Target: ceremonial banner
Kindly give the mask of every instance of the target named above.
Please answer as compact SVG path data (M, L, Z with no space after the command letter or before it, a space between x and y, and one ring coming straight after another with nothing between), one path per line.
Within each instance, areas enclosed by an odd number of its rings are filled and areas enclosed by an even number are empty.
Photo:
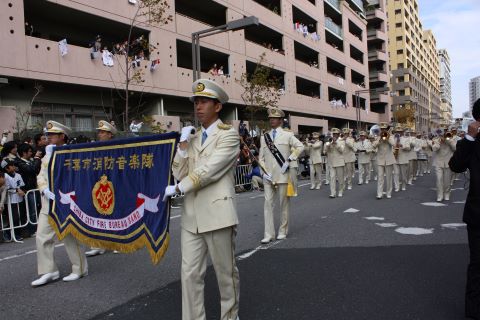
M171 169L178 133L166 134L85 144L75 144L55 148L52 154L49 170L49 182L56 199L51 206L49 219L60 240L70 233L81 241L93 247L100 247L123 252L131 252L145 246L149 251L154 264L158 263L166 251L169 243L169 229L170 207L169 202L162 202L164 190L172 181Z

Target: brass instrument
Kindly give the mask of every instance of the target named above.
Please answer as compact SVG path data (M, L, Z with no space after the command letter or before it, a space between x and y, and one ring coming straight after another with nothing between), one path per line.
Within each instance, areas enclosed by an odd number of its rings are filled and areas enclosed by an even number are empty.
M386 141L388 141L390 136L390 133L386 131L382 131L380 137L381 135L381 140Z
M398 159L400 147L400 134L396 133L395 136L396 143L394 149L394 153L395 159Z
M452 139L453 136L451 132L446 132L444 135L444 139L448 141L448 140Z

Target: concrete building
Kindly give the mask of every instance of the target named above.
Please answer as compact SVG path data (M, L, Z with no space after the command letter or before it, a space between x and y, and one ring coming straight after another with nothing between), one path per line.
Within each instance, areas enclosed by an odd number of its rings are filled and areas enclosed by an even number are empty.
M141 83L131 83L129 116L152 115L169 130L178 130L184 122L193 119L193 107L189 99L192 80L191 33L251 15L259 17L260 25L244 30L219 34L201 39L202 77L213 79L225 87L231 98L224 110L223 118L233 123L246 117L241 96L243 90L236 80L244 73L253 72L260 55L264 54L275 75L281 81L284 91L279 106L287 111L292 129L296 132L325 131L330 127L356 126L355 91L369 88L369 61L367 42L372 36L368 34L363 0L235 0L231 1L213 0L168 0L172 22L161 26L138 25L133 28L133 40L142 37L155 47L135 68L142 71ZM125 109L122 97L125 78L125 56L113 55L113 66L102 65L101 53L91 54L90 43L95 42L96 35L102 35L101 47L111 48L127 39L130 24L137 7L128 0L93 1L89 0L11 0L2 3L0 14L0 40L4 45L0 54L0 78L8 79L8 84L0 88L0 106L11 106L32 112L31 124L43 123L48 119L60 120L78 131L92 131L98 120L107 118L122 124ZM370 108L369 93L360 93L361 120L371 124L390 120L390 113L383 98L374 101L374 108ZM225 76L213 76L207 72L214 64L224 67ZM68 53L62 56L59 43L64 38L68 43ZM33 86L40 84L44 90L32 101L35 91ZM160 61L154 68L150 68L153 61ZM385 75L381 72L380 81L385 82Z
M367 35L368 55L369 67L370 89L384 88L389 86L389 67L387 49L388 44L387 27L386 0L370 0L369 4L366 8L367 26ZM389 109L389 105L391 104L389 92L378 93L376 92L371 92L370 97L370 109L375 112L384 112Z
M469 109L471 113L474 102L480 99L480 76L473 78L469 81L469 105L470 103Z
M447 124L451 123L453 118L452 113L452 94L450 68L450 59L448 53L446 49L439 49L438 53L440 65L440 83L441 105L441 114L443 118L443 123Z
M434 35L430 30L423 30L422 24L420 20L417 0L405 0L401 1L388 1L388 25L390 69L392 74L391 85L394 95L392 101L393 112L402 108L409 108L415 110L415 122L408 125L422 131L429 131L440 124L441 120L439 81L439 63Z

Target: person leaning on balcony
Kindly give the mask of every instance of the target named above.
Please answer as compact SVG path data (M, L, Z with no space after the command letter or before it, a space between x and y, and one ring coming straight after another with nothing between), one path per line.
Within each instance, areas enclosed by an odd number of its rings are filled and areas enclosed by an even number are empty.
M163 199L180 193L184 194L184 205L181 219L181 249L182 261L181 272L182 294L182 320L205 320L204 293L204 280L207 263L207 254L210 256L216 274L221 300L220 320L238 320L239 302L239 274L235 259L235 239L237 231L238 219L235 202L234 177L235 164L239 150L240 138L237 132L232 126L225 124L220 120L219 115L224 103L228 102L228 96L224 89L216 83L207 79L199 79L193 83L191 99L194 103L196 115L203 127L196 131L192 126L183 127L177 152L172 165L173 175L180 183L166 187Z
M56 196L49 188L49 180L48 167L54 146L62 146L68 140L68 136L71 132L70 128L64 125L54 121L48 121L46 125L49 145L46 149L46 154L42 160L40 173L37 177L37 184L41 194L42 207L38 219L36 240L37 254L37 266L40 277L31 283L32 287L37 287L59 279L59 271L54 259L55 232L50 224L48 220L49 208ZM72 265L72 273L62 279L67 282L74 281L88 275L88 266L83 247L71 234L67 234L63 240L68 256Z
M480 319L480 164L480 99L474 103L472 110L472 116L476 120L469 124L465 137L456 144L456 149L448 163L450 168L454 172L459 173L464 172L468 169L470 173L470 181L468 193L464 209L463 220L467 225L468 240L470 255L470 259L467 271L467 280L465 298L465 316L469 318Z

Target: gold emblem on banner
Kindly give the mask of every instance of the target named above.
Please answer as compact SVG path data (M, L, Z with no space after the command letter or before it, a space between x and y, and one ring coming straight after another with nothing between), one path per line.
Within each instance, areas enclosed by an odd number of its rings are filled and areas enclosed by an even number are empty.
M113 213L115 202L114 188L112 182L108 181L108 177L106 175L102 175L100 179L94 186L92 193L92 200L95 207L100 214L105 215L110 215Z

